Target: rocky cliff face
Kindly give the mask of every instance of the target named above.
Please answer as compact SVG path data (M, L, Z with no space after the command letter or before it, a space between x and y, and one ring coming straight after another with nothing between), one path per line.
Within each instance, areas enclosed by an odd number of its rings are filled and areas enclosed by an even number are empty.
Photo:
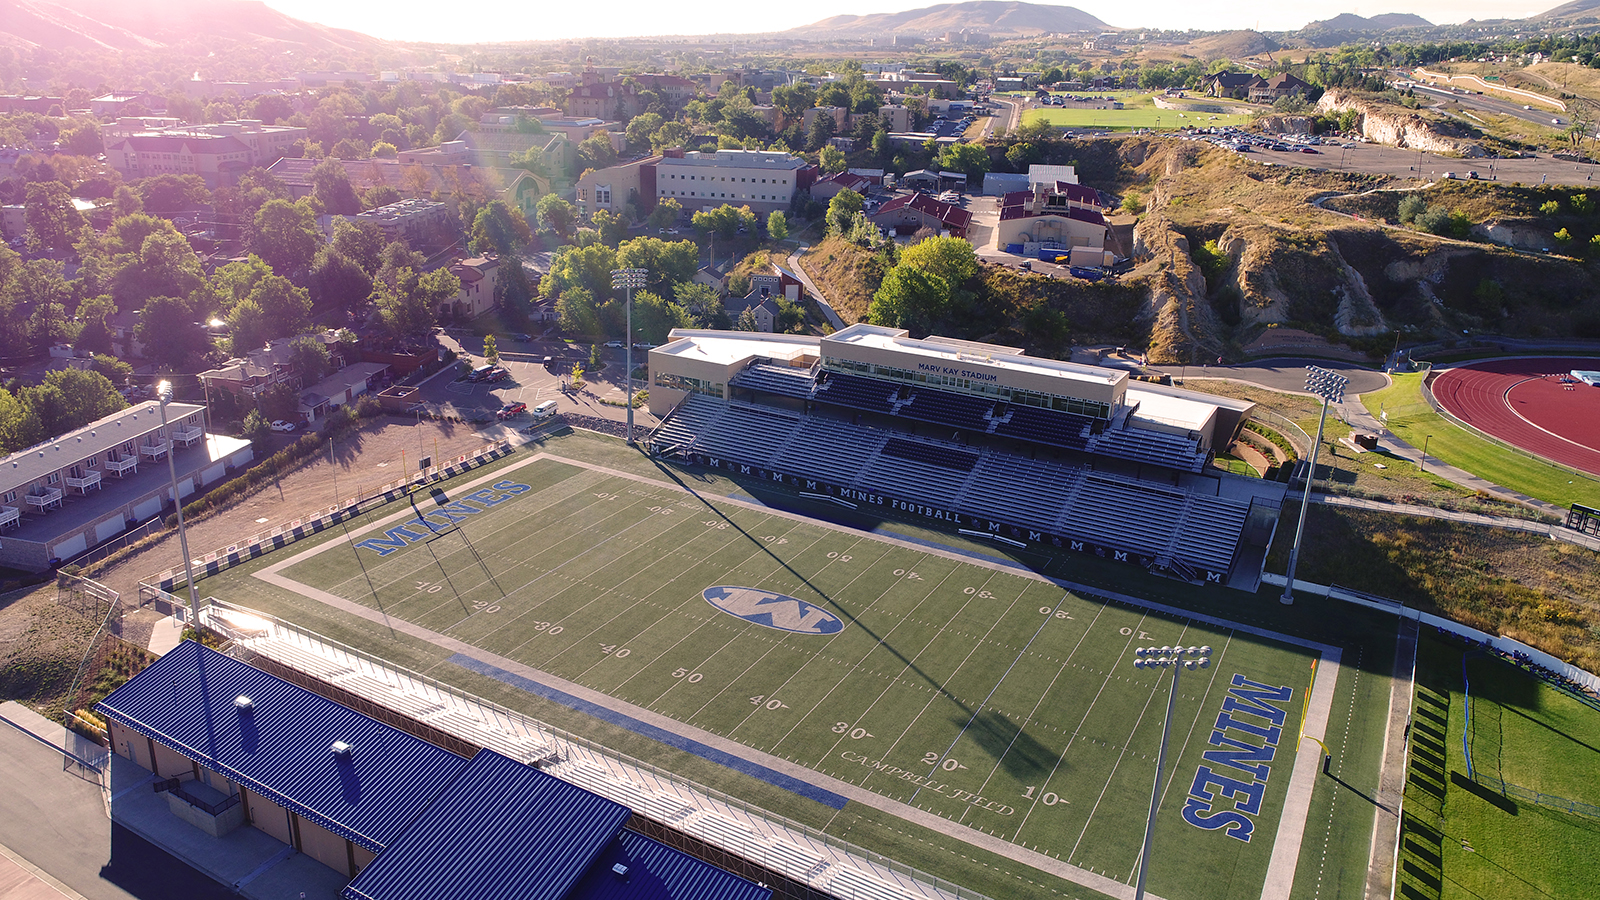
M1151 321L1151 342L1148 357L1153 364L1182 364L1217 353L1224 341L1224 330L1207 298L1207 287L1204 275L1192 260L1188 241L1164 215L1153 213L1142 217L1134 229L1134 256L1151 262L1144 279L1148 289L1146 304L1141 316Z
M1470 139L1446 133L1439 123L1432 122L1415 113L1401 113L1336 89L1329 89L1318 101L1318 109L1325 113L1338 113L1353 110L1359 114L1357 125L1361 135L1369 140L1397 147L1472 158L1485 156L1483 149Z

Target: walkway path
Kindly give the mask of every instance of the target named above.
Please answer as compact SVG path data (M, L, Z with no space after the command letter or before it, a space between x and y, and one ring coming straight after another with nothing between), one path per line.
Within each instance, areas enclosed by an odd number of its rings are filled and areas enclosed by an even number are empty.
M800 260L801 255L810 249L808 244L801 244L788 258L789 269L797 275L808 292L817 302L827 319L830 326L836 330L844 328L845 324L842 319L827 300L821 291L812 280L801 265Z

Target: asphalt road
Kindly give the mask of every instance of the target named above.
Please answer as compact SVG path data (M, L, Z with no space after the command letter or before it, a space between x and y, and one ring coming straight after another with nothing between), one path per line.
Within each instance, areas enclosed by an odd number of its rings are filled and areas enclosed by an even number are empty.
M0 833L0 843L90 900L231 900L234 896L228 889L107 818L99 784L76 777L71 771L62 771L61 756L7 726L0 726Z
M419 398L431 411L455 411L458 415L492 414L506 403L521 401L531 407L548 400L556 400L558 412L625 420L626 408L602 405L598 399L614 392L617 402L622 400L625 350L601 347L604 370L586 376L588 386L584 394L563 393L560 389L564 374L569 374L574 362L588 363L589 345L569 345L559 341L520 342L502 339L499 347L508 377L500 382L476 384L442 375L426 383ZM461 336L446 335L442 337L446 346L470 352L475 365L482 363L481 338ZM656 421L643 407L635 411L635 425L654 427ZM648 350L634 349L632 358L636 369L646 367ZM507 421L506 425L520 428L532 423L525 415ZM553 358L549 369L541 363L544 355ZM642 379L633 382L636 391L647 386Z
M1545 107L1539 104L1525 104L1533 107L1530 111L1523 108L1524 104L1499 99L1486 94L1458 93L1445 89L1418 84L1414 86L1413 91L1437 100L1452 101L1467 109L1499 115L1508 115L1533 123L1549 127L1561 127L1570 123L1570 119L1559 110Z

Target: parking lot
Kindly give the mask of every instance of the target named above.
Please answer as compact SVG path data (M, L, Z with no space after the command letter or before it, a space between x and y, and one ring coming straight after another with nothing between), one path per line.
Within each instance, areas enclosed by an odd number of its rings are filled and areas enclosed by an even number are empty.
M500 341L500 366L507 373L503 380L472 382L461 376L439 375L424 384L418 401L428 412L470 419L494 418L497 411L508 403L525 403L530 410L547 400L556 402L557 412L600 417L621 421L626 418L624 376L624 349L601 347L601 357L605 365L600 372L586 373L583 391L563 390L563 384L570 384L571 367L578 362L588 368L589 346L550 340L521 341L502 337ZM483 364L481 337L449 332L441 336L442 343L476 366ZM635 424L652 428L658 422L642 407L635 411ZM507 420L506 425L521 428L534 422L525 411ZM636 371L646 368L648 350L634 349L633 355ZM634 391L647 387L642 376L634 382ZM547 367L542 360L548 356L552 362ZM619 405L608 405L601 400L611 401Z

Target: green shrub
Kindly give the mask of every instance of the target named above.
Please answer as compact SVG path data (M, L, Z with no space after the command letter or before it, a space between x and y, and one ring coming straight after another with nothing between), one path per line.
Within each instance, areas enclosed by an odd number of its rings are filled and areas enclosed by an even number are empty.
M1419 195L1412 194L1400 199L1397 216L1400 223L1410 225L1427 209L1427 201Z

